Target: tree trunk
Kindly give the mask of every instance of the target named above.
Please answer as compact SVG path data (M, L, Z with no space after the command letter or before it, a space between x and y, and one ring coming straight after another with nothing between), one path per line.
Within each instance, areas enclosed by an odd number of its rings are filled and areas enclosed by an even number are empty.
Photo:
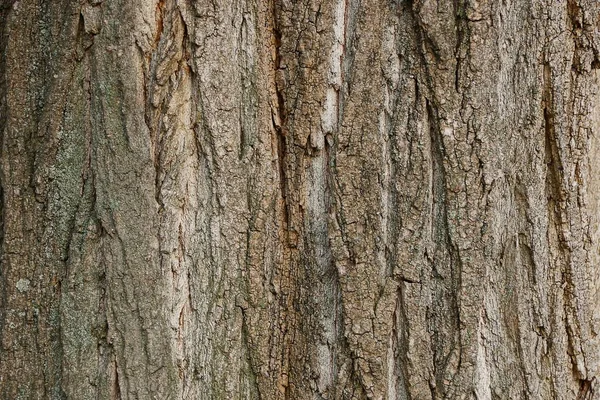
M600 364L600 4L594 0L218 0L0 0L1 279L0 304L0 399L599 399Z

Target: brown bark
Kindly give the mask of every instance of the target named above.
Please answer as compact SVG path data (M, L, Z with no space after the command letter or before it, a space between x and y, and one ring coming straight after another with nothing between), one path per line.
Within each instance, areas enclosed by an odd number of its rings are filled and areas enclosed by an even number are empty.
M90 0L84 1L0 0L0 192L1 196L0 399L597 399L600 362L600 179L596 170L600 162L600 7L594 0L452 1L416 0L259 0Z

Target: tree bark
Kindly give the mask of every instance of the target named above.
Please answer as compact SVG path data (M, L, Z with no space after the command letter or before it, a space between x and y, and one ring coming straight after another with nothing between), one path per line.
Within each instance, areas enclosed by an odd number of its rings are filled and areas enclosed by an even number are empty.
M1 399L600 399L600 173L600 4L593 0L304 0L81 0L0 0L0 223L0 395Z

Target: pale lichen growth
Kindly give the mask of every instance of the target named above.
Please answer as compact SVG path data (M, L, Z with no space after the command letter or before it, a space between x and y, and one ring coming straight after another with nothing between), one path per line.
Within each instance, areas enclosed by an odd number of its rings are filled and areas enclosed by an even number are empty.
M22 278L21 280L20 278L16 284L16 286L17 290L21 293L24 293L28 291L30 287L30 282L28 279L24 279Z

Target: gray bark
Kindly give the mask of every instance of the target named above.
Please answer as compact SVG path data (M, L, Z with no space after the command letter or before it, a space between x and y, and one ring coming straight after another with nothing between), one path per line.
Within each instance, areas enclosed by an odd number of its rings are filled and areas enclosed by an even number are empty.
M600 362L600 90L600 6L595 0L303 0L81 0L1 0L0 5L0 223L0 398L14 399L597 399Z

